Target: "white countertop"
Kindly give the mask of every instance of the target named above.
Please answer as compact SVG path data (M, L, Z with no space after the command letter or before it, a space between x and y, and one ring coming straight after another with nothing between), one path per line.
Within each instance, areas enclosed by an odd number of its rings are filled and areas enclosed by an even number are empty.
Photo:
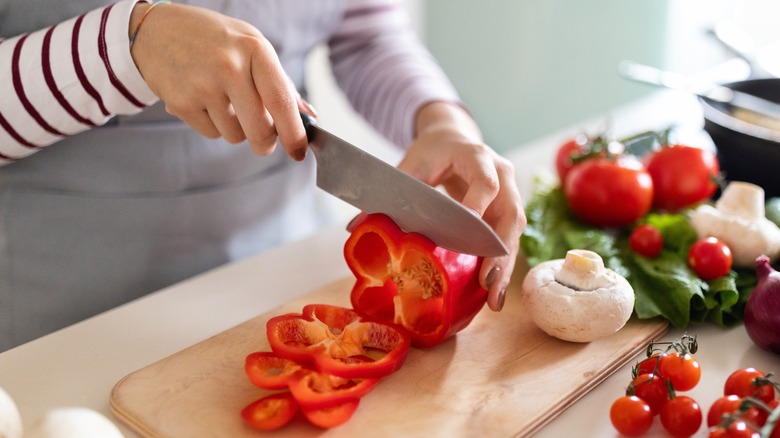
M218 268L14 349L0 354L0 384L18 404L26 429L52 407L81 406L98 410L116 422L128 437L136 436L112 416L108 402L111 389L125 375L272 309L290 300L350 274L341 252L347 235L342 227L330 229L302 241L274 249L246 260ZM516 165L521 193L528 194L533 174L539 170L552 168L552 159L558 144L582 128L593 134L602 128L607 116L616 134L626 134L664 127L673 122L695 127L700 125L701 114L696 99L672 92L663 92L517 148L507 155ZM719 397L724 380L732 370L749 366L780 374L780 357L759 349L750 341L741 325L727 330L709 324L688 328L698 336L700 349L696 356L703 370L702 382L687 394L695 398L706 412L710 404ZM608 411L612 401L622 395L629 381L631 364L627 364L537 433L536 437L585 436L617 437L609 421ZM648 436L665 436L657 419ZM682 332L672 329L664 340L678 339ZM696 437L708 436L703 425Z

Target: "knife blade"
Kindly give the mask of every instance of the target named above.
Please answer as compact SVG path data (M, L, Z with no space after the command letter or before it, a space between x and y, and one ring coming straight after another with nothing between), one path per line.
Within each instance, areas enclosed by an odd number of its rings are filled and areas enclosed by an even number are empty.
M416 232L426 236L439 246L456 252L488 257L505 255L509 252L491 227L478 216L447 195L346 141L319 127L314 119L305 113L301 113L308 139L316 160L316 183L319 188L367 213L384 213L396 222L400 228L407 232Z

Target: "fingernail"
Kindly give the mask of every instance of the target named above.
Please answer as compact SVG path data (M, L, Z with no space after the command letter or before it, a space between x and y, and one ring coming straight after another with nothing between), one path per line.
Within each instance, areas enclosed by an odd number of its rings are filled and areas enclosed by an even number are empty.
M292 158L296 161L302 161L305 159L306 155L306 148L302 147L291 152Z
M318 111L307 101L303 99L302 98L302 102L310 115L314 117L318 117Z
M499 292L496 305L496 311L501 311L504 306L505 302L506 294L506 289L503 289Z
M500 267L496 266L489 271L489 272L486 277L486 284L488 289L490 289L497 278L500 271Z

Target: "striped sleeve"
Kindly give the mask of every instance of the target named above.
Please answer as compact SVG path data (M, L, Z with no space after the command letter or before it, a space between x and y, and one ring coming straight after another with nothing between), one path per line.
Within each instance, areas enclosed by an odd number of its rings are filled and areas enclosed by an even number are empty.
M394 143L405 148L412 143L414 131L414 119L421 106L430 101L448 101L461 103L457 93L436 61L418 38L411 26L403 6L394 0L348 0L342 23L329 41L330 57L335 78L354 108L366 118L377 130Z
M127 29L132 8L138 0L123 0L117 3L88 12L80 16L44 29L0 41L0 142L0 166L25 157L66 137L103 124L116 114L135 114L158 99L145 84L130 55Z

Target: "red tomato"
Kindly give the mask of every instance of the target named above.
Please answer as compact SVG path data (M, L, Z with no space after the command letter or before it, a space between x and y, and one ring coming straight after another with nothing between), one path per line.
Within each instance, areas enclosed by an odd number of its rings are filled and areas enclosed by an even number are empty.
M653 194L652 180L643 165L629 156L621 156L615 159L607 158L592 158L577 164L571 169L564 184L564 191L571 210L582 220L592 225L600 227L613 227L628 226L646 214L651 207Z
M732 254L730 249L726 244L714 237L709 237L696 241L691 247L688 254L688 266L695 272L697 276L706 281L721 277L729 273L732 266Z
M662 357L666 354L657 353L653 353L653 355L647 358L642 361L636 366L636 370L635 375L648 374L658 374L658 368L657 363L661 357Z
M760 433L752 428L747 422L738 420L733 422L727 427L726 432L726 436L729 438L760 438Z
M653 418L649 405L643 400L635 396L625 396L616 400L613 404L610 410L610 417L612 425L620 433L626 436L638 436L643 434L648 431L652 424Z
M702 422L702 412L697 402L693 399L687 396L678 396L664 403L660 413L660 420L665 430L671 435L675 437L688 437L693 435L699 428Z
M681 356L679 352L672 352L662 357L659 366L659 373L665 379L669 379L673 387L676 391L687 391L693 389L698 383L701 377L701 370L698 363L692 355L687 353Z
M647 224L642 224L633 229L629 237L629 243L631 250L640 255L651 258L657 257L660 253L663 247L663 238L659 230L651 225Z
M726 395L716 400L711 406L707 415L707 427L713 427L719 425L724 415L727 415L737 411L742 400L742 398L736 395Z
M648 171L652 178L654 187L654 207L663 210L674 211L708 199L713 195L717 188L716 179L720 171L719 164L714 153L697 147L674 145L662 148L648 156L644 161Z
M668 389L665 381L657 375L653 374L640 374L630 383L633 390L633 394L646 402L649 406L653 415L659 414L662 406L668 401Z
M588 139L584 134L580 134L561 145L557 151L555 163L557 173L562 185L565 180L570 170L573 166L572 157L585 153Z
M740 397L751 397L759 399L765 403L769 403L774 399L775 395L774 387L770 384L760 384L760 382L756 382L756 378L765 378L765 374L753 368L744 368L735 371L728 377L724 385L724 395L736 395Z

